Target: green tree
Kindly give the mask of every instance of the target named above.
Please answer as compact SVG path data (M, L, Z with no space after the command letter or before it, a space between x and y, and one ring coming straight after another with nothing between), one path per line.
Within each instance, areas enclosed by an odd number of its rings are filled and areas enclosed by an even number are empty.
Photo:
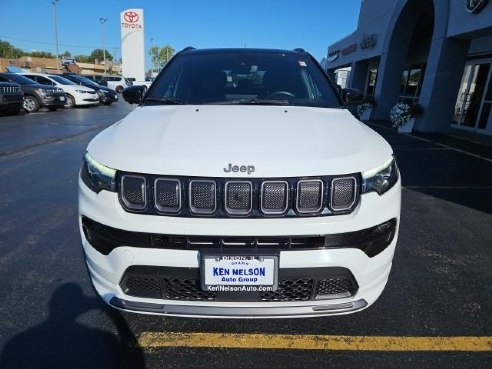
M63 59L64 58L71 58L71 54L68 50L66 51L62 54Z
M53 58L55 57L51 52L41 51L34 51L29 54L29 55L33 57L49 58Z
M94 63L96 59L97 61L98 59L99 63L100 63L104 61L104 53L103 49L94 49L89 56L89 60ZM109 61L113 60L113 56L106 50L106 60Z
M149 52L151 60L153 67L159 70L163 68L167 62L171 59L175 52L175 49L171 45L167 44L166 46L162 47L155 46L150 48Z
M9 42L0 40L0 57L7 58L11 58L13 59L18 58L27 54L21 49L17 48L11 44Z

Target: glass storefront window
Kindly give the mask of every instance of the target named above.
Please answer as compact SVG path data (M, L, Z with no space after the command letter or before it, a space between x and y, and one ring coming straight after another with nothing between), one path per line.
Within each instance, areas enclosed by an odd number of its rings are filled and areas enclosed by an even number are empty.
M365 93L367 97L368 96L373 96L374 94L377 77L377 69L370 69L368 72L367 84Z
M455 107L455 113L453 119L454 123L462 127L466 127L483 130L492 131L492 84L491 79L492 70L490 61L481 61L467 64L465 68Z
M419 97L424 73L424 65L423 64L417 65L410 66L404 69L402 73L400 88L400 99L412 103L416 103Z

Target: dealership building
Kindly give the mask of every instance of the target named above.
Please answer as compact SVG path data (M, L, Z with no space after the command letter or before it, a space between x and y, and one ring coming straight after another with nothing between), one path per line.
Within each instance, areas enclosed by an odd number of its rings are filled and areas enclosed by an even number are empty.
M375 103L370 119L389 120L389 110L399 101L419 103L425 112L417 118L414 129L423 132L437 132L445 130L452 126L492 135L492 1L484 0L362 0L357 30L329 47L326 68L336 81L337 73L349 73L346 86L362 90L367 98L374 99Z

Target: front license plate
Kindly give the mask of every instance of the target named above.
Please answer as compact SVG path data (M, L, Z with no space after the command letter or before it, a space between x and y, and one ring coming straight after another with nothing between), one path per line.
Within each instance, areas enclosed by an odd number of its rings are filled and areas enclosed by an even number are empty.
M278 256L211 256L207 255L202 257L201 273L202 271L202 287L205 291L224 292L256 292L275 291L277 287Z
M62 97L59 97L60 102L61 101L65 101L65 97L64 96L60 96Z

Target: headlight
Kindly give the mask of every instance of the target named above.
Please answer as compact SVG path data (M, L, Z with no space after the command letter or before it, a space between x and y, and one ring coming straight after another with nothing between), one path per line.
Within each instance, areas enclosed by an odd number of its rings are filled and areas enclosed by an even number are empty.
M373 169L363 172L362 173L363 182L362 187L362 193L367 193L373 191L377 192L379 195L383 194L394 186L398 180L398 170L395 158L392 156L381 165Z
M74 91L81 93L85 93L87 92L83 90L79 90L77 89Z
M101 190L116 192L116 188L115 181L116 170L112 169L101 164L95 161L87 152L84 157L84 161L81 169L80 174L82 181L92 190L98 194Z

